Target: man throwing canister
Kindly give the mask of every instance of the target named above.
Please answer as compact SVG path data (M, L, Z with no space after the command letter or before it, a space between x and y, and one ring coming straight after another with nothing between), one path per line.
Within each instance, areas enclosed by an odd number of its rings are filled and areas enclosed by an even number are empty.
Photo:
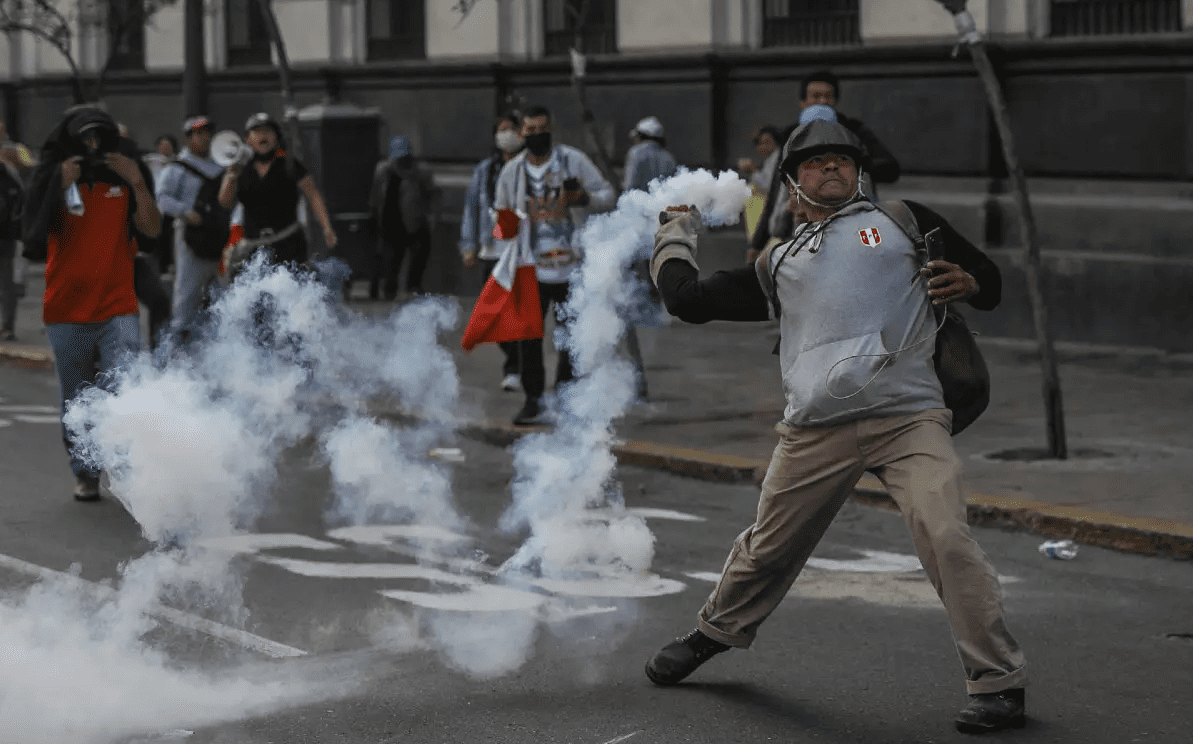
M967 527L960 463L950 438L952 420L934 369L935 306L962 301L987 311L1001 301L1001 279L997 267L934 212L914 202L871 203L858 187L858 168L865 152L857 136L837 122L814 120L794 130L779 162L790 205L801 221L794 239L768 249L751 265L699 280L695 257L700 218L693 208L668 208L657 233L651 270L669 311L686 322L780 320L780 362L787 406L760 496L755 523L738 536L717 585L699 613L696 629L661 649L646 665L647 676L658 685L675 685L718 652L751 646L761 623L780 605L834 516L865 472L873 472L884 484L906 520L919 559L943 603L966 678L969 702L955 722L959 730L978 733L1024 725L1025 657L1004 623L999 577ZM945 244L943 257L924 264L906 223L913 222L921 235L939 227Z

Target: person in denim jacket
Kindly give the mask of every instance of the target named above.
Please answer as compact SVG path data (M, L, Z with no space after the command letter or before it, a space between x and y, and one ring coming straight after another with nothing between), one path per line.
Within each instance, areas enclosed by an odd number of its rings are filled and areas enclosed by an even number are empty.
M491 274L501 254L494 237L495 213L493 206L497 180L503 166L523 149L523 141L519 133L518 120L512 116L501 116L496 119L493 128L493 153L474 168L465 197L459 246L464 268L471 268L479 263L486 278ZM516 342L504 342L499 345L505 357L503 365L501 388L514 393L521 387L519 346Z

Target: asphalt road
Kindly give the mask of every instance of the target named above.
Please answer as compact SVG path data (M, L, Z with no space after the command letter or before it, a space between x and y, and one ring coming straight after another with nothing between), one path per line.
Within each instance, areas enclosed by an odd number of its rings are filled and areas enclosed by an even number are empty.
M449 466L458 509L470 520L459 541L392 530L338 531L328 523L329 475L310 441L286 452L267 508L247 538L202 550L225 574L218 591L177 593L162 600L187 614L133 629L102 600L124 565L143 566L151 546L119 503L77 504L70 499L71 479L54 418L57 391L52 373L0 367L0 480L2 484L0 640L0 742L347 742L573 742L577 744L704 742L946 742L970 739L952 730L952 717L964 703L964 683L942 612L916 564L898 514L851 504L842 511L788 601L767 621L754 648L720 655L675 689L654 688L643 675L642 664L660 645L689 629L735 534L752 520L755 487L706 483L635 468L619 470L627 507L642 511L656 539L652 576L635 583L518 586L499 596L483 594L490 574L526 537L496 530L513 470L508 451L462 440L463 462ZM1187 742L1193 719L1193 565L1084 547L1072 562L1045 559L1033 535L978 529L979 539L1004 577L1008 620L1030 658L1029 728L990 738L1031 742ZM82 601L53 581L31 591L33 565L73 574L86 581ZM466 673L464 667L503 670L485 677ZM479 610L496 602L527 609ZM251 542L272 535L271 547Z

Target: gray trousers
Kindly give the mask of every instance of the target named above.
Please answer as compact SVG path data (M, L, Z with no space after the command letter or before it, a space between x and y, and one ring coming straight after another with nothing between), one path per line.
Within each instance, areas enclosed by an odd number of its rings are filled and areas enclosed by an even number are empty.
M755 523L737 537L718 583L699 614L699 629L711 638L735 647L749 647L761 623L781 604L821 537L863 474L872 470L884 484L907 523L918 556L945 609L971 694L995 692L1026 685L1026 667L1023 653L1005 625L1001 601L1001 589L996 572L970 533L960 481L961 466L949 436L950 413L940 408L912 415L867 419L836 426L795 428L779 424L780 437L763 483Z
M205 296L209 286L218 281L219 261L202 259L196 256L181 237L181 228L176 240L175 261L175 280L173 296L172 330L176 333L191 329L203 305Z

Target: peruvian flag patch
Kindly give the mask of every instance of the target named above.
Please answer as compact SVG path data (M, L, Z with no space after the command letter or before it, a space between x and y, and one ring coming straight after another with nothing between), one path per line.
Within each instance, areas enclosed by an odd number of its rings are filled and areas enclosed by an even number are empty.
M874 227L870 227L859 231L860 240L863 245L871 247L877 246L881 243L882 239L878 229Z

